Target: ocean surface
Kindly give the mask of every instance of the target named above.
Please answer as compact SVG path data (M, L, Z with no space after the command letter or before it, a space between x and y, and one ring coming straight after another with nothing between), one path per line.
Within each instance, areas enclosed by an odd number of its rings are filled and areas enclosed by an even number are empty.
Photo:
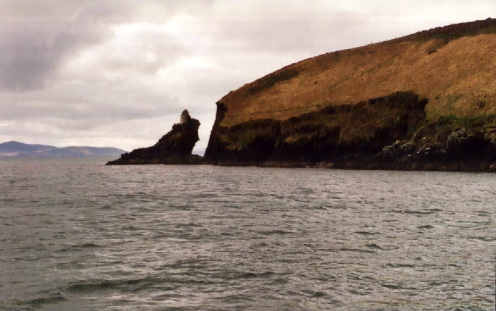
M496 174L377 171L354 171L315 169L282 169L247 167L183 166L105 166L106 159L13 159L0 161L0 310L491 310L495 309Z

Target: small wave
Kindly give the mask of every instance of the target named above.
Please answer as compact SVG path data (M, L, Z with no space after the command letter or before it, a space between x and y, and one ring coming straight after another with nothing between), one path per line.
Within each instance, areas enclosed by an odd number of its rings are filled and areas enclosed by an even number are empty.
M356 295L365 296L370 294L369 292L363 291L364 292L357 290L353 289L349 289L348 292L354 295Z
M72 292L78 292L93 291L105 289L111 289L116 287L121 284L121 283L117 281L103 280L96 280L94 281L85 282L79 283L75 283L71 285L67 288L67 291Z
M273 272L268 271L266 272L265 272L257 274L257 276L262 277L270 277L276 274Z
M230 278L235 279L239 279L258 278L268 278L274 275L275 275L275 273L268 271L266 272L261 273L247 272L238 272L233 274Z
M309 209L316 210L326 210L330 208L329 206L323 205L317 205L319 206L315 206Z
M316 292L314 292L311 297L314 298L318 298L328 296L328 294L324 292L318 291Z
M141 228L131 225L127 226L122 227L122 230L136 231L141 230Z
M434 227L430 225L423 225L418 227L420 229L433 229Z
M433 209L431 210L426 210L422 211L414 210L406 210L402 211L402 213L409 214L420 215L424 215L433 214L439 211L443 211L438 209Z
M416 266L409 264L397 264L390 263L386 264L387 267L394 268L413 268Z
M79 247L83 248L96 247L100 247L102 246L92 243L86 243L79 246Z
M264 235L283 234L291 234L295 233L291 231L275 230L270 230L268 231L260 231L257 233Z
M429 211L436 212L442 212L443 210L438 208L434 208L432 209L428 209Z
M471 237L468 239L473 239L482 241L487 242L489 242L496 241L496 238L494 237L482 237L478 236L480 237Z
M103 246L99 245L89 242L91 243L86 243L73 245L59 250L59 252L64 252L78 250L80 251L84 249L91 248L96 248L101 247Z
M475 211L475 213L479 216L490 216L491 214L490 212L484 211Z
M360 231L356 231L355 234L366 235L375 235L380 234L376 232Z
M382 250L383 248L376 244L372 243L373 244L366 244L365 246L370 248Z
M239 274L236 278L242 279L249 278L256 278L257 276L257 274L250 272L247 272Z
M193 222L188 222L190 223L179 223L174 225L175 228L189 228L193 227L202 228L203 226L202 224L198 224Z
M337 205L335 206L331 206L328 208L334 209L338 209L345 210L349 208L348 206L341 205Z
M389 289L405 289L402 286L394 284L381 284L381 286Z
M376 253L375 251L362 249L345 248L340 248L335 250L336 251L341 252L351 252L368 253Z
M253 302L257 300L257 299L249 295L243 294L229 294L227 295L213 298L213 299L223 301L221 302L229 304L232 303L249 302ZM168 309L166 310L177 311L182 310L184 309Z
M278 278L276 279L275 279L269 284L276 285L281 285L289 283L289 280L288 279Z
M212 284L212 281L198 277L198 273L188 272L182 272L163 277L150 276L139 278L106 279L81 280L81 281L71 283L67 288L63 289L63 291L73 295L82 294L87 294L95 292L111 291L132 292L137 292L159 287L162 289L167 290L173 289L182 284L187 284L189 287L192 284ZM225 273L223 277L225 278Z
M53 304L58 303L62 301L66 301L67 299L63 293L59 292L60 293L53 294L46 297L42 297L33 299L28 301L19 303L20 306L29 306L36 309L42 306L42 305Z

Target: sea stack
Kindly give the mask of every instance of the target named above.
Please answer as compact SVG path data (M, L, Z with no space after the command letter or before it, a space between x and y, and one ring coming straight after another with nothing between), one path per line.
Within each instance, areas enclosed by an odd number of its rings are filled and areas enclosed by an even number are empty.
M171 130L161 138L154 146L136 149L128 153L122 154L119 159L108 162L107 165L124 165L147 164L200 164L203 160L200 156L192 155L192 151L196 143L199 139L198 130L201 123L196 119L192 118L189 114L188 110L184 110L180 117L180 122L173 125Z

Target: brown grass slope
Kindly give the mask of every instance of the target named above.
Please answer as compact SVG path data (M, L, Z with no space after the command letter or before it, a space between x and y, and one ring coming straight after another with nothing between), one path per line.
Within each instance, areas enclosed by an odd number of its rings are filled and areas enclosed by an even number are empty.
M249 121L264 119L284 120L331 105L354 104L400 91L411 91L429 100L425 109L427 120L436 121L443 117L465 119L487 118L496 115L496 18L486 20L454 25L428 30L390 41L369 45L353 49L333 52L301 61L283 68L229 93L220 100L226 107L225 117L219 125L227 128ZM493 123L496 118L489 118Z

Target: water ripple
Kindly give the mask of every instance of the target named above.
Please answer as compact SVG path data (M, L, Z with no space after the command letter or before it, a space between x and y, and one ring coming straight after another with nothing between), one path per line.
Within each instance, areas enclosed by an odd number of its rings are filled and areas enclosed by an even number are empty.
M488 310L494 307L495 180L492 174L443 173L427 172L340 171L313 169L271 169L199 166L153 166L107 167L97 160L45 160L0 161L0 188L5 190L0 200L0 309L12 310L338 310Z

